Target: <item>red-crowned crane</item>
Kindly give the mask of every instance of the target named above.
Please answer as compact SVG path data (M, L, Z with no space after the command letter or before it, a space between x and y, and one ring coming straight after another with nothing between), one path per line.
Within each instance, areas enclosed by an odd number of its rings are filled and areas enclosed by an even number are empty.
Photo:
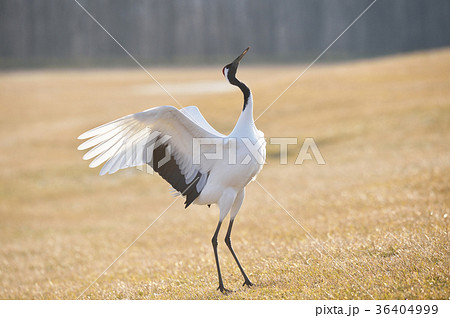
M234 220L243 202L246 186L262 169L266 155L264 134L255 127L253 116L253 99L249 88L235 77L239 63L249 49L248 48L231 63L225 66L222 71L230 84L239 87L243 94L244 100L243 109L232 132L227 136L216 131L204 118L197 107L191 106L180 109L170 106L161 106L123 117L88 131L79 136L79 139L89 139L78 147L79 151L94 147L83 156L85 160L93 159L89 166L96 167L105 162L99 175L111 174L121 169L143 165L148 165L170 184L177 192L186 198L185 205L186 209L191 203L202 205L218 204L220 210L219 221L213 236L212 241L219 281L218 290L226 294L231 291L224 287L220 267L217 249L217 237L224 218L230 213L230 220L225 241L243 276L245 285L253 286L240 263L231 245L231 232ZM217 152L218 146L222 148Z

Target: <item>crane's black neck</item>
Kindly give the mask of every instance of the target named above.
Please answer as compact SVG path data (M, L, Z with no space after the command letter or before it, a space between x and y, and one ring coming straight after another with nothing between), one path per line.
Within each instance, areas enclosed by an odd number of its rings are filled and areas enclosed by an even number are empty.
M237 64L234 68L232 64L231 66L228 73L228 79L230 83L231 84L236 86L240 88L244 96L244 100L243 111L244 111L248 103L248 100L250 96L250 89L242 82L240 81L236 78Z

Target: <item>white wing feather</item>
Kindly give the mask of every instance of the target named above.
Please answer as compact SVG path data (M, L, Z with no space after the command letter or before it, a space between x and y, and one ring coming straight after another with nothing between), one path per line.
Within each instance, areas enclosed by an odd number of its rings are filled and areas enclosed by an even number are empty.
M152 149L156 149L164 141L159 140L159 144L153 144L157 137L164 136L181 171L187 181L191 181L199 171L205 173L210 170L212 163L203 158L198 166L193 164L193 156L192 141L194 137L207 138L223 138L224 136L211 127L201 114L197 107L191 106L179 110L172 106L161 106L123 117L90 130L80 135L77 139L89 139L78 147L79 150L92 149L85 154L83 159L88 160L94 158L89 167L96 167L106 162L99 175L111 174L121 169L145 164L151 160ZM203 187L206 179L198 181Z
M200 111L196 106L190 106L180 109L180 111L196 123L201 127L214 135L222 137L225 137L225 135L221 134L210 125L203 116Z

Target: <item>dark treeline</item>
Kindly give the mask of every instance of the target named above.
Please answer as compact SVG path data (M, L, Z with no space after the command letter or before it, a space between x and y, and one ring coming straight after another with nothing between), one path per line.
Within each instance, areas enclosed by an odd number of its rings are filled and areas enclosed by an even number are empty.
M78 0L132 55L144 62L161 63L213 63L235 55L248 46L252 46L253 61L304 61L320 54L373 0L163 0ZM115 42L72 0L0 0L0 67L70 64L84 64L89 65L117 63L122 65L131 61ZM379 0L367 12L332 48L324 57L330 59L343 59L381 55L450 45L450 0Z

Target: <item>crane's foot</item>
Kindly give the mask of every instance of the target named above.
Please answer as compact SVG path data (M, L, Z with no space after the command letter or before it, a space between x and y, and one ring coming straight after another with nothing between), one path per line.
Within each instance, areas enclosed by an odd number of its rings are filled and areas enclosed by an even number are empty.
M242 286L247 286L250 287L255 285L248 279L246 279Z
M221 293L225 295L227 295L233 292L234 291L224 288L224 286L219 286L217 289L218 291L219 289Z

